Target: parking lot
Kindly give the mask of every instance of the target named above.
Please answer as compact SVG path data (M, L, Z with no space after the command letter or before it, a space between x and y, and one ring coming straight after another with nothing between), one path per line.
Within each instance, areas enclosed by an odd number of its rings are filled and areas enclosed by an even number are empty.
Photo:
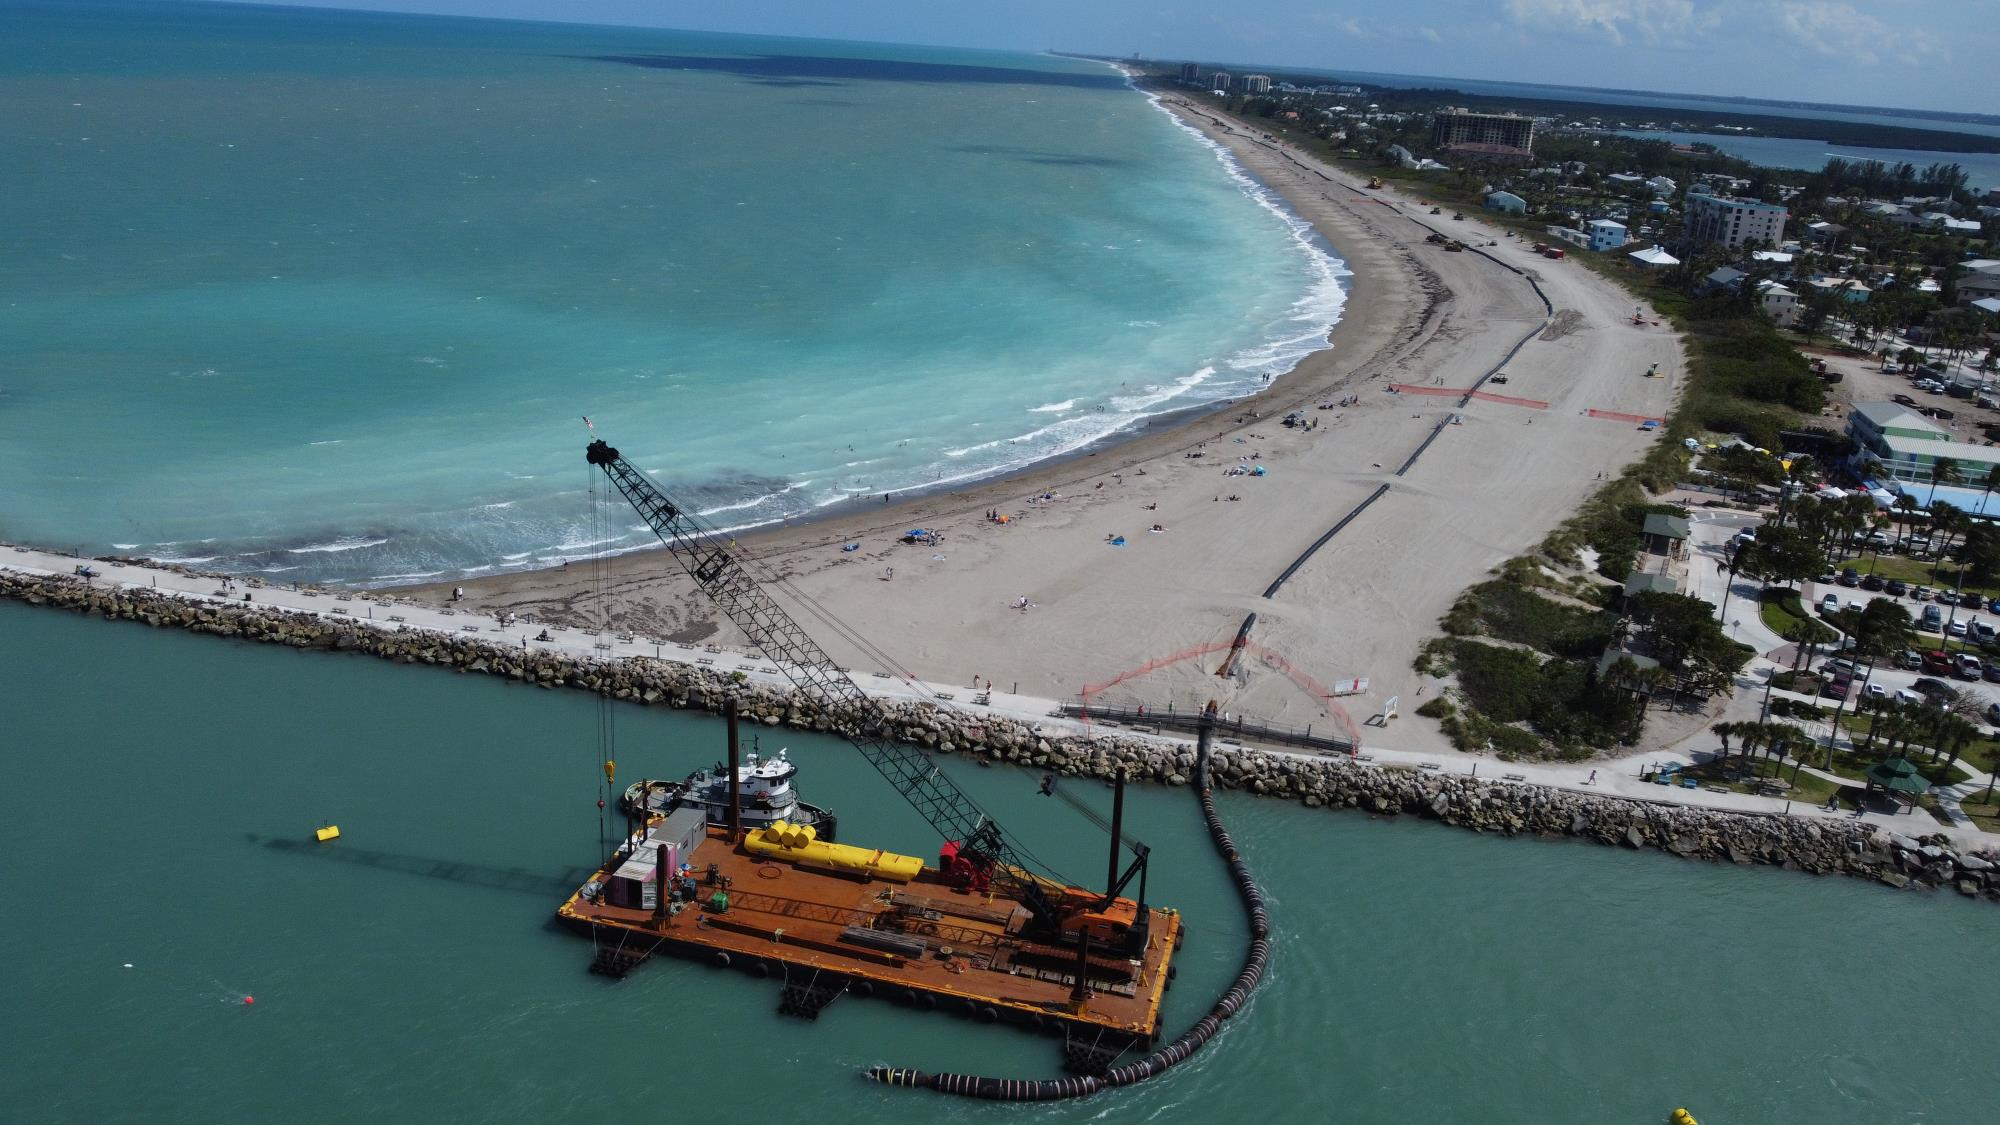
M1829 371L1839 373L1841 380L1829 388L1826 416L1836 425L1842 424L1853 403L1895 401L1921 412L1945 412L1931 419L1952 434L1954 440L1993 445L1985 427L2000 427L2000 382L1964 363L1952 369L1949 377L1970 385L1961 398L1942 390L1919 389L1920 372L1896 369L1884 372L1880 360L1845 356L1815 349L1806 351L1809 358L1826 362ZM1996 406L1982 406L1980 382L1994 385L1984 393Z
M1909 588L1900 596L1889 592L1886 581L1879 590L1868 590L1859 584L1847 585L1837 579L1833 582L1816 581L1803 584L1802 599L1823 618L1827 614L1830 597L1836 609L1862 608L1875 599L1886 599L1901 605L1919 625L1918 646L1879 666L1869 679L1871 696L1895 698L1898 693L1915 693L1919 679L1942 681L1978 702L1989 724L1995 723L1994 705L2000 704L2000 657L1981 653L1945 652L1945 637L1966 646L2000 640L2000 617L1981 601L1979 608L1939 603L1939 593L1950 599L1951 591L1932 592L1927 588Z

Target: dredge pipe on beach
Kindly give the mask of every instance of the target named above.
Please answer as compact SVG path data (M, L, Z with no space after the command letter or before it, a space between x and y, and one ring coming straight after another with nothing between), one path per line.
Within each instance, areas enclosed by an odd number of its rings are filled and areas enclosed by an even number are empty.
M1262 599L1272 599L1283 585L1320 549L1387 492L1391 486L1384 482L1374 491L1304 550L1262 593ZM1247 640L1248 632L1255 619L1254 613L1245 622L1238 636L1238 647ZM1419 449L1418 454L1430 444L1428 439Z
M1161 1074L1191 1057L1219 1033L1224 1023L1243 1009L1265 972L1272 947L1270 917L1260 890L1216 812L1211 789L1211 746L1217 718L1217 704L1211 700L1204 711L1198 733L1195 788L1211 839L1227 866L1246 910L1251 938L1242 970L1209 1011L1170 1045L1125 1066L1112 1068L1103 1075L1043 1080L1007 1079L950 1073L932 1074L920 1070L879 1066L868 1069L867 1078L893 1086L925 1088L950 1095L1000 1101L1050 1101L1091 1095L1109 1089L1133 1085Z

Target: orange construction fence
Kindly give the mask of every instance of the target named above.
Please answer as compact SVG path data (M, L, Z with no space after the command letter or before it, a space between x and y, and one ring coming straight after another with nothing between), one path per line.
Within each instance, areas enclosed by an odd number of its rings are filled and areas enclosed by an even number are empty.
M1548 409L1550 404L1544 401L1497 394L1480 390L1445 388L1441 387L1391 383L1387 389L1400 393L1459 398L1468 397L1479 400L1536 409Z
M1484 401L1489 401L1535 409L1548 409L1550 403L1543 401L1496 394L1483 391L1473 391L1471 397Z
M1664 420L1658 417L1640 414L1601 410L1592 408L1586 412L1589 417L1620 421L1636 424L1642 424L1650 422L1657 424L1664 424Z

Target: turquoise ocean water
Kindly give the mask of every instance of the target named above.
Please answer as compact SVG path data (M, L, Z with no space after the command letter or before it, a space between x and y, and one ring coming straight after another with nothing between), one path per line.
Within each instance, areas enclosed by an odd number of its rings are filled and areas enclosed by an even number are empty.
M582 414L638 463L729 527L807 514L843 500L979 477L1084 446L1149 417L1246 393L1321 344L1342 303L1342 265L1256 184L1102 66L1055 57L610 28L118 0L0 0L0 438L0 538L176 558L294 578L393 581L534 564L644 541L625 519L610 543L590 542Z
M858 1073L875 1063L1037 1078L1058 1075L1058 1044L1018 1031L845 998L812 1024L777 1016L774 983L668 959L616 984L588 973L590 941L554 928L550 915L598 854L595 705L586 697L355 657L298 653L0 603L0 739L8 765L0 796L0 1099L9 1120L110 1122L728 1120L786 1116L833 1124L898 1121L1657 1123L1685 1104L1706 1124L1879 1125L1989 1121L2000 908L1940 895L1565 842L1521 841L1224 793L1220 812L1269 896L1277 939L1268 983L1211 1047L1165 1079L1082 1103L1028 1107L956 1102L867 1084ZM1165 1019L1175 1035L1202 1012L1241 964L1243 918L1186 789L1134 788L1125 827L1153 848L1152 898L1184 910L1191 929ZM805 795L838 811L843 838L928 855L936 839L850 747L794 732L763 732L763 749L789 748ZM1078 814L1036 795L1036 773L943 763L1037 853L1076 878L1102 877L1102 836ZM722 754L719 722L622 706L617 717L620 777L677 776ZM326 819L345 831L332 848L306 843Z

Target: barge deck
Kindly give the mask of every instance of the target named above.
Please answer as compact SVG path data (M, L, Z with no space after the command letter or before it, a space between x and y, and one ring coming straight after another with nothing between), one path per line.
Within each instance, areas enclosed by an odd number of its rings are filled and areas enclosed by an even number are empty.
M567 925L592 935L598 951L593 970L621 976L656 953L670 953L785 981L781 1012L811 1018L840 995L850 993L1063 1035L1072 1043L1072 1065L1099 1065L1129 1047L1151 1045L1159 1034L1161 1000L1173 974L1172 958L1184 935L1178 912L1148 907L1149 928L1143 954L1131 959L1109 946L1088 949L1088 988L1076 998L1077 947L1040 945L1017 934L1028 908L998 892L968 893L953 889L927 864L905 881L915 861L884 877L754 853L724 828L689 829L672 841L668 824L657 820L625 843L598 874L561 905L557 915ZM657 868L656 854L670 865L663 881ZM666 886L694 893L660 894Z

